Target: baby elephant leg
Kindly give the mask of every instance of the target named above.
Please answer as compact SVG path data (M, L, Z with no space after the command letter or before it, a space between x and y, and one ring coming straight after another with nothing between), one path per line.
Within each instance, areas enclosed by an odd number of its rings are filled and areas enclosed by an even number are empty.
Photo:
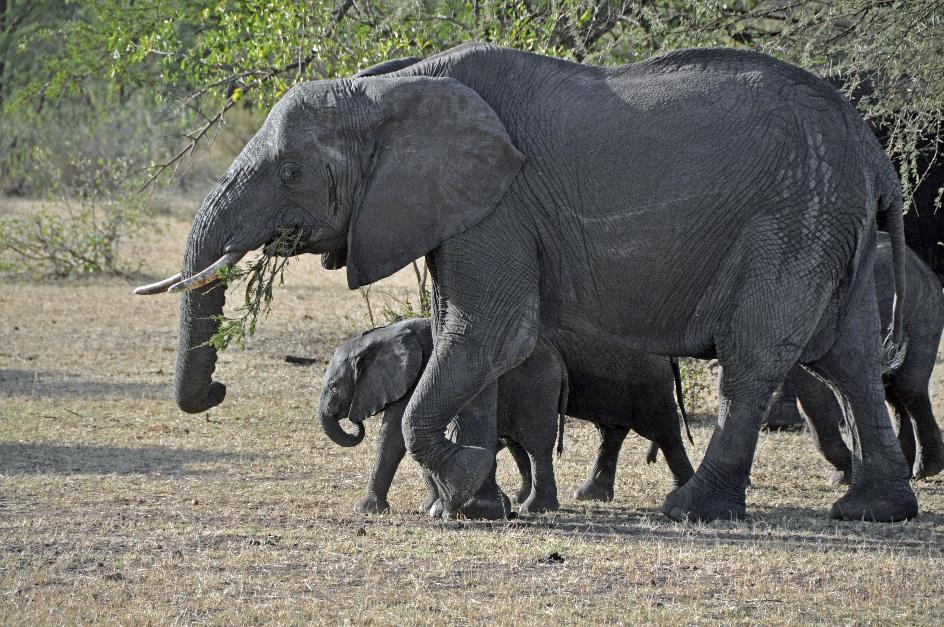
M525 450L517 443L511 440L505 440L508 449L519 471L521 478L521 484L515 497L514 502L520 505L526 501L531 496L533 483L530 458Z
M388 492L397 469L406 452L406 448L403 440L401 423L407 400L403 399L391 405L385 410L378 436L376 456L366 494L356 506L356 511L363 513L384 513L390 510L390 506L387 500Z
M628 427L609 425L597 425L600 441L595 462L588 479L574 491L574 499L581 500L609 501L613 499L616 470L620 449L629 431Z
M518 512L523 514L556 511L560 508L557 493L557 488L553 465L553 446L548 449L529 453L533 479L533 488L527 500L523 502Z

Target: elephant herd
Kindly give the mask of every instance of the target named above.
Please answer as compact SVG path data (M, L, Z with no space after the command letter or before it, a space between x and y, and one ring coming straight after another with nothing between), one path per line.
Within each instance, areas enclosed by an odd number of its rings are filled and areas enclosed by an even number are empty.
M363 419L384 410L380 447L361 511L383 511L394 470L407 452L423 467L431 515L507 516L510 503L495 483L495 457L500 440L508 445L524 479L516 498L525 513L558 507L552 461L564 414L594 422L601 434L601 450L577 498L612 499L617 452L630 428L650 439L663 453L677 483L661 508L673 520L741 518L760 426L775 389L789 377L806 407L830 399L836 407L808 411L822 451L850 484L831 512L840 519L898 521L918 515L910 475L940 471L942 440L926 400L926 383L940 334L940 286L906 247L900 182L876 135L835 87L806 71L758 53L725 49L681 50L630 65L602 69L490 45L467 44L424 59L393 60L348 79L303 82L287 92L204 201L192 225L180 274L136 290L139 294L182 292L174 393L181 410L201 413L225 400L226 387L212 378L217 354L207 341L216 332L225 294L213 284L221 272L289 226L304 234L298 252L321 254L325 268L345 268L350 289L373 283L424 255L433 279L430 320L410 320L363 334L339 348L328 369L319 414L331 439L347 446L363 439ZM674 356L717 359L722 368L717 423L702 462L694 473L685 452L675 398ZM913 440L900 428L904 451L886 407L886 384L903 423L914 422ZM853 432L851 451L838 435L840 420ZM354 434L340 428L342 417L354 422Z

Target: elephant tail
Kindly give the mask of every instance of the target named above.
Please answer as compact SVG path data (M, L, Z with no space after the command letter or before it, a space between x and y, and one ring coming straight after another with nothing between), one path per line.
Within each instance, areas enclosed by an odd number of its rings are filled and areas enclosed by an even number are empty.
M561 370L562 374L558 408L558 419L557 456L559 457L563 454L564 440L564 433L565 421L569 392L569 381L566 368L561 363Z
M898 179L892 171L880 199L880 211L885 212L885 223L890 239L895 291L892 319L883 342L884 357L883 362L883 373L895 372L903 363L907 350L907 339L904 332L904 311L906 296L906 247L903 222L903 208L901 187Z
M676 398L685 428L686 434L690 443L694 444L693 438L690 431L687 413L685 409L680 369L678 361L676 357L670 357L670 363L672 368L675 385ZM655 456L659 448L656 446L654 453L652 446L647 457L647 462L651 455L653 459L651 463L655 461Z

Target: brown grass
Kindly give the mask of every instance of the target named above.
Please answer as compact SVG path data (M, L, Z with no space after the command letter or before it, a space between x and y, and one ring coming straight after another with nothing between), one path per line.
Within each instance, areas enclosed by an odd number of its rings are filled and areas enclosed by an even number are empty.
M366 324L360 295L346 291L342 272L327 273L312 258L294 264L249 349L223 353L217 375L230 386L226 403L204 416L183 415L168 397L177 332L177 297L133 297L131 283L117 278L50 283L5 279L0 291L0 624L99 622L355 623L943 623L944 479L916 483L921 509L919 520L900 524L841 523L828 520L828 505L843 493L823 482L828 469L805 433L761 436L746 522L683 526L663 518L657 510L671 481L665 465L643 465L644 441L631 436L624 451L615 502L588 508L568 496L587 471L596 436L586 423L568 423L566 450L557 467L564 509L556 514L499 523L429 521L416 511L422 498L416 464L405 462L390 498L395 514L369 517L354 514L374 452L371 435L357 450L341 449L328 442L313 419L324 366L336 345ZM169 217L156 241L139 243L152 278L175 271L188 224ZM693 462L700 458L711 430L702 422L694 428ZM509 492L517 485L511 461L502 454L499 479ZM321 362L308 369L283 363L285 354L313 356ZM408 272L389 281L392 290L404 290L413 280ZM936 409L941 412L940 381L936 381ZM545 559L555 552L564 558L560 564Z

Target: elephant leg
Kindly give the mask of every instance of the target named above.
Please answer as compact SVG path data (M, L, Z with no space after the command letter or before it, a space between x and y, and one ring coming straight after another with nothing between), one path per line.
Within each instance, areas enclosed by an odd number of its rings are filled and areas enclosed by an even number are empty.
M846 494L832 506L832 517L850 520L897 521L917 516L917 501L908 481L910 474L885 404L885 392L881 374L883 355L878 307L869 266L869 279L861 282L849 297L845 315L839 322L836 341L826 354L808 365L810 369L831 383L852 435L852 484Z
M376 456L366 494L356 506L356 511L363 513L383 513L389 511L390 507L387 498L390 486L400 463L406 453L406 449L403 438L401 420L407 401L402 400L392 404L385 410L377 439L377 447Z
M442 500L445 513L457 512L473 498L486 479L494 473L497 439L497 378L524 360L531 352L537 342L539 290L535 257L522 251L522 241L528 241L529 233L515 231L516 226L487 220L483 225L445 241L427 259L434 281L433 310L434 350L411 397L404 416L403 431L407 449L416 461L431 472ZM444 436L447 423L455 414L461 417L462 444L448 441ZM488 511L496 514L504 500L491 480L496 494Z
M914 430L911 437L915 440L914 449L913 476L918 479L933 476L944 470L944 446L941 431L933 414L931 402L926 389L916 392L906 391L902 392L896 391L896 395L900 398L907 411L903 416L903 420L908 423L909 428L913 422ZM899 433L905 432L903 426Z
M887 391L903 407L902 419L913 423L914 431L911 437L916 441L914 445L915 452L912 467L914 478L923 478L933 476L944 470L944 442L941 431L935 418L928 392L928 386L936 360L940 334L922 335L917 333L909 337L909 348L901 368L892 375ZM898 434L905 433L903 422Z
M809 273L805 260L797 258L790 260L771 258L756 259L739 279L739 290L730 296L735 307L715 337L715 347L721 368L718 415L715 428L700 466L690 480L667 495L662 512L675 520L705 521L742 518L746 512L746 494L761 424L774 391L783 381L814 332L829 295L829 286L812 285L800 278ZM771 297L769 288L774 280L780 283L777 298ZM762 240L746 245L760 248L776 245ZM802 265L791 268L789 261Z
M623 443L629 431L629 427L606 425L597 425L600 441L595 461L588 479L574 491L574 498L578 500L609 501L614 498L614 488L618 457Z
M519 510L521 514L557 511L560 507L558 499L556 480L553 465L553 445L545 449L529 453L533 479L533 489L529 497L522 504Z
M776 368L769 368L767 376L762 378L757 376L762 370L760 364L747 365L744 361L724 365L721 378L719 412L715 429L700 467L686 483L669 493L662 508L663 513L675 520L710 521L718 519L739 519L744 517L746 508L745 493L750 481L750 472L761 422L773 391L783 376L776 374Z
M507 447L519 471L521 479L521 484L515 497L514 502L520 505L526 501L532 493L533 482L532 475L531 462L527 453L519 444L511 440L506 440Z
M497 452L498 440L494 415L497 399L497 384L493 383L480 393L473 402L459 413L455 422L455 445L474 450L480 449L490 451L490 464L485 477L472 498L463 503L458 510L451 509L448 502L443 502L443 516L451 516L453 512L458 511L468 518L497 520L507 518L512 513L511 502L498 486L495 474L495 457ZM442 487L437 483L442 495Z
M852 454L843 439L840 428L843 419L842 410L832 390L814 375L804 370L802 366L794 366L785 381L795 392L809 423L814 440L818 449L824 457L835 469L829 483L851 483Z
M795 430L803 427L804 421L797 408L797 396L788 377L774 393L765 420L766 427L771 430Z
M901 399L896 396L892 390L886 388L886 399L892 407L894 418L893 422L897 425L897 438L906 462L907 468L914 468L919 452L920 445L916 441L915 432L912 420L907 409Z
M679 487L685 484L694 474L694 470L689 459L680 435L677 437L672 437L664 439L659 443L659 447L662 451L673 476L673 482L675 487Z

